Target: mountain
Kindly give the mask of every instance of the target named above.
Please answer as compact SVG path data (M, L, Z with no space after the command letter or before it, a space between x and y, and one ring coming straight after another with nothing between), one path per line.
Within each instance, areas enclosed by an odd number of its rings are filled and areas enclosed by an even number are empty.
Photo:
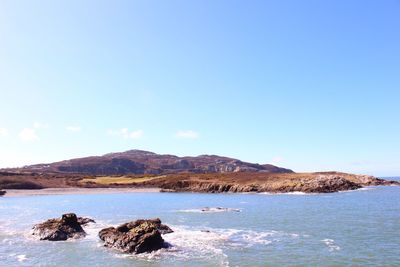
M104 154L103 156L96 156L73 159L47 164L42 164L27 166L17 169L12 169L12 171L50 172L61 173L75 173L97 175L112 175L135 174L165 174L189 172L190 173L221 173L244 172L290 173L294 173L292 170L283 168L268 164L263 165L245 162L232 158L213 155L202 155L194 157L180 157L172 155L162 155L147 151L139 150L130 150L125 152Z

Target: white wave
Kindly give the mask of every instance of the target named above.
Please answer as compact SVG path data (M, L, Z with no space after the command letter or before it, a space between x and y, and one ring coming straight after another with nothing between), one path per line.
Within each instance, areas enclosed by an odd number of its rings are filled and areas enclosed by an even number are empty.
M18 261L21 262L25 261L27 259L26 255L18 255L17 258Z
M357 191L364 191L375 190L376 188L377 187L368 186L367 187L363 187L358 189L355 190Z
M333 252L334 251L339 251L341 248L337 245L333 239L322 239L324 240L320 240L328 247L329 251Z
M0 230L1 231L1 235L4 239L1 241L4 243L9 243L9 244L13 243L13 238L19 236L25 236L23 237L29 236L31 235L30 231L28 231L25 229L15 229L5 228Z
M8 238L6 238L2 240L2 243L6 245L13 245L14 243L14 241Z
M96 223L89 223L83 226L82 227L86 233L87 234L85 238L81 240L98 240L98 233L103 229L111 226L108 222L100 221L96 220Z
M286 192L278 193L266 192L262 192L258 194L269 195L315 195L320 193L307 193L299 191L294 191L292 192Z
M280 237L294 238L300 236L297 234L292 234L276 231L269 231L259 232L250 230L228 229L217 229L211 228L197 229L181 226L172 227L175 233L164 235L163 238L172 246L172 250L183 252L189 252L189 255L200 252L205 252L207 257L207 251L213 251L218 254L221 253L221 249L229 247L250 247L256 245L268 245L274 242L278 242Z
M203 207L205 208L189 209L178 210L178 212L197 213L210 213L229 212L241 212L241 209L235 208L214 207L213 207Z
M266 231L260 232L251 230L229 229L203 228L197 228L185 226L179 226L169 225L175 232L163 235L164 240L171 246L169 248L163 249L150 253L146 253L135 255L129 255L118 253L114 254L117 257L132 258L147 261L161 261L164 259L170 261L175 259L182 260L191 259L210 262L210 260L219 266L229 266L228 256L226 255L225 250L232 249L241 249L246 247L259 246L268 246L275 242L279 242L283 239L291 239L298 238L300 234L292 233L287 233L280 231Z
M136 257L148 260L157 260L163 257L174 257L180 259L203 259L208 260L210 259L218 263L219 266L228 266L228 258L221 247L226 241L226 237L214 232L211 232L207 230L192 230L186 227L172 226L170 227L175 231L169 234L163 235L164 240L171 246L166 249L162 249L151 253L147 253L136 255Z
M284 193L282 194L291 195L307 195L307 193L299 191L293 191L295 192L290 192Z
M362 187L357 189L351 190L346 190L340 191L337 193L350 193L359 191L363 191L376 190L377 188L377 186L364 186L366 187Z

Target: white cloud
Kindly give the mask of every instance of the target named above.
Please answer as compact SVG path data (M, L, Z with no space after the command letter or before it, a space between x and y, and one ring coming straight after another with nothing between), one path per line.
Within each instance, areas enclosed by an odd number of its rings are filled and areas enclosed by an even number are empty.
M9 132L8 133L8 129L4 128L0 128L0 137L3 137L8 136Z
M35 141L39 139L37 135L36 130L35 128L24 128L19 134L19 138L23 141L32 142L30 141Z
M129 131L127 128L121 128L123 129L115 130L109 130L108 133L110 135L118 136L122 137L126 139L138 139L144 136L144 131L142 130Z
M81 131L81 127L79 126L67 126L66 129L67 131L72 132L79 132Z
M191 139L196 139L200 136L199 135L197 132L190 130L186 130L188 131L179 131L174 135L178 138Z

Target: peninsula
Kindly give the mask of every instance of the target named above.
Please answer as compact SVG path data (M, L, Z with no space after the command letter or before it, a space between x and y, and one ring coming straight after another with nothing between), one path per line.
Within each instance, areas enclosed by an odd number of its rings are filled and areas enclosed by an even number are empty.
M286 192L328 193L346 190L354 190L366 186L389 185L400 185L395 181L389 181L365 175L359 175L337 172L296 173L289 169L267 164L260 164L244 162L237 159L212 155L203 155L195 157L180 157L172 155L162 155L151 152L139 150L132 150L124 152L107 154L102 156L87 157L46 164L31 165L20 168L4 169L0 170L0 189L31 189L76 187L83 188L160 188L162 192L210 192L214 193L231 192L264 192L279 193Z

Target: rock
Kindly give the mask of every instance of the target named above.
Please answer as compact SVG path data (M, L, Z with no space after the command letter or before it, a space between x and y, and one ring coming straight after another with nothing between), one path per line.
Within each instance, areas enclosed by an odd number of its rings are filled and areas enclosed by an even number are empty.
M374 177L373 176L359 175L357 177L360 182L360 184L368 186L377 186L382 185L386 186L395 185L400 185L400 183L397 181L386 180Z
M126 253L132 253L136 254L154 251L163 248L168 247L161 236L161 234L165 234L173 232L168 226L161 224L161 220L157 218L158 219L152 219L146 220L142 219L120 225L116 228L112 227L103 229L99 232L99 236L102 241L104 241L104 245L107 247L113 248Z
M78 217L77 219L78 223L82 226L84 226L90 223L96 223L95 220L94 220L90 218L82 217Z
M6 193L6 191L4 190L0 190L0 196L4 196Z
M215 208L209 207L205 207L200 210L203 212L241 212L241 210L240 209L232 208L216 207Z
M358 184L348 180L343 177L335 175L321 175L311 180L305 181L301 184L301 190L298 191L309 193L331 193L341 191L349 190L353 190L361 188L362 186Z
M219 193L225 193L232 192L230 193L245 192L260 192L259 185L236 184L232 183L209 181L184 180L178 181L166 181L159 186L162 188L162 192L196 192Z
M80 238L85 236L86 234L81 225L84 225L90 222L94 222L92 219L79 217L78 219L75 213L69 213L67 214L63 214L61 218L54 219L50 219L42 223L38 224L33 227L33 235L39 236L40 240L58 241L62 241L66 240L70 238Z

